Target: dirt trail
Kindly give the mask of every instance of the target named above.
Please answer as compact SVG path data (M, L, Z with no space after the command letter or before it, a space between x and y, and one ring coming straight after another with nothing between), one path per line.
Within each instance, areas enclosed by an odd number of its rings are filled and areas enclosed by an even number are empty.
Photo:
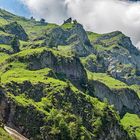
M15 130L9 127L5 126L4 125L4 129L16 140L30 140L26 138Z

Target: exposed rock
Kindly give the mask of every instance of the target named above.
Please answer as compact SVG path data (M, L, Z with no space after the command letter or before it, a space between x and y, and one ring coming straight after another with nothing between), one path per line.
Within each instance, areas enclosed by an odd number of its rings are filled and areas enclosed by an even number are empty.
M80 41L84 42L82 43L88 46L89 47L91 47L91 45L85 30L84 30L82 25L78 23L77 24L76 23L72 29L69 30L71 31L69 31L71 35L73 34L74 35L75 34L79 37Z
M61 57L56 57L53 53L49 52L44 52L43 54L39 55L37 60L34 61L35 58L28 59L30 60L30 63L29 68L32 69L39 69L47 67L51 68L57 73L61 74L61 73L65 75L67 78L72 80L73 81L79 81L81 84L86 82L86 73L83 66L82 65L79 59L75 57L68 59L70 58L64 58L60 56ZM38 65L36 65L36 62L38 62ZM40 64L40 68L38 67Z
M17 37L15 36L11 42L11 46L15 53L19 52L20 51L19 46L20 48L20 43Z
M87 82L87 75L85 70L79 59L80 58L78 58L74 56L69 57L53 53L52 51L44 50L38 54L29 55L27 58L17 58L21 61L23 61L28 62L28 66L30 70L37 70L45 68L50 68L52 69L57 73L65 77L66 77L72 81L77 83L84 84ZM22 60L23 59L25 60Z
M9 108L8 101L5 97L4 93L3 92L1 88L0 90L0 122L1 120L4 124L7 120L8 122L8 116L6 116L6 112L8 112L8 106Z
M46 45L48 45L50 47L57 47L58 45L62 45L66 44L66 38L68 38L68 35L62 28L58 27L53 29L52 28L51 34L50 32L48 36L47 34Z
M93 48L92 45L91 45L85 30L84 30L82 25L78 23L77 24L73 24L71 29L65 30L60 27L55 28L50 31L48 35L47 33L46 44L47 45L51 47L57 47L59 45L64 45L62 46L69 45L73 48L72 49L73 53L77 54L79 56L86 56L92 52L93 52Z
M13 22L9 24L4 26L4 29L6 33L13 34L17 36L20 40L27 41L28 40L28 36L22 26L16 22Z
M13 36L8 34L6 34L3 32L1 33L0 34L0 44L5 44L10 45L13 38Z
M72 21L72 18L68 18L65 22L64 20L64 24L69 23L73 22Z
M140 52L136 49L138 48L134 47L129 37L127 37L123 34L120 32L114 32L112 33L103 35L95 40L94 43L101 46L103 48L99 50L98 51L98 47L96 50L96 54L98 59L95 60L94 64L97 63L96 68L89 59L87 62L87 64L88 66L90 62L90 69L87 66L88 70L90 70L93 72L101 72L100 70L100 69L104 70L102 72L106 72L108 73L115 78L124 82L130 85L135 84L140 84L140 78L136 71L139 71L140 69ZM91 66L93 65L94 67Z
M40 21L41 24L44 25L46 24L46 22L44 18L41 18Z
M93 81L92 80L91 85L94 90L94 93L93 91L94 96L98 98L102 101L105 101L106 98L110 104L114 105L114 108L115 106L116 110L118 110L121 115L123 115L127 112L133 113L136 114L140 114L140 102L139 98L135 92L133 90L125 88L123 89L111 89L107 87L107 86L102 83L98 81Z

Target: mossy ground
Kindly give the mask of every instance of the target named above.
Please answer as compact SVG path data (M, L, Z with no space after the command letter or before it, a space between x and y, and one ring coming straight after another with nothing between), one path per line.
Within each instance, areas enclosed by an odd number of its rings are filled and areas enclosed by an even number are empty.
M113 78L105 73L92 73L88 71L88 78L91 80L95 80L96 82L96 80L101 82L105 84L107 86L112 89L117 89L128 88L128 85L120 81Z
M137 140L140 140L140 117L139 116L135 114L130 114L129 113L125 114L125 115L121 121L121 122L124 127L129 133L130 137L132 137L132 138L136 136Z
M1 126L0 128L0 140L14 140Z

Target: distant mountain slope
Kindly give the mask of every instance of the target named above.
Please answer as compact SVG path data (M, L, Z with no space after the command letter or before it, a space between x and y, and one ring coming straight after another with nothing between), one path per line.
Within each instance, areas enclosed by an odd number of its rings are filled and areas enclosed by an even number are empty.
M75 20L70 19L66 20L64 24L59 25L37 21L33 19L28 19L14 15L4 10L0 10L0 95L0 119L2 123L14 129L29 139L40 140L101 140L105 138L108 140L116 139L117 140L139 140L139 124L133 123L133 118L135 118L137 122L139 122L140 108L140 53L131 42L130 38L126 36L120 31L104 34L99 34L85 31L82 25Z

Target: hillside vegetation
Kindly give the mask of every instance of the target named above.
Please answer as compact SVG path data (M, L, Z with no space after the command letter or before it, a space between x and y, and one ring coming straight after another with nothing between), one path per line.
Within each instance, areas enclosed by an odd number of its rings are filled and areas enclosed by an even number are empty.
M28 19L14 15L4 10L0 9L0 120L2 124L11 127L26 137L31 140L114 140L140 140L140 87L140 53L133 45L129 37L126 36L119 31L105 34L99 34L85 31L82 25L75 20L73 21L70 19L66 20L64 24L60 25L44 22L37 21L33 19ZM0 139L4 140L14 140L0 127Z

